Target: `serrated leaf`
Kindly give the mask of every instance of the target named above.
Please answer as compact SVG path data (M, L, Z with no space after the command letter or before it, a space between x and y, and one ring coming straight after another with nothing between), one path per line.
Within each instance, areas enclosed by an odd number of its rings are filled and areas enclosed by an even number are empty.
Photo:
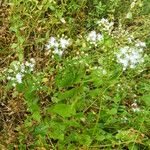
M73 107L73 106L65 104L57 104L53 106L48 109L48 113L49 112L55 113L65 118L66 117L70 117L74 115L75 115L76 112L74 108Z

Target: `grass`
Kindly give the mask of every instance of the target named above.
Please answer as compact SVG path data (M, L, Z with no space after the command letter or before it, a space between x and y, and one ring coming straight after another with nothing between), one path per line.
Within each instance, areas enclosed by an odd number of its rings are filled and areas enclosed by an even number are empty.
M0 2L0 85L0 149L18 149L22 150L27 149L43 150L52 149L65 150L63 149L73 150L77 149L81 150L96 149L120 149L136 150L140 149L147 150L150 148L150 120L149 116L150 98L150 63L149 56L150 45L149 24L150 14L149 7L150 3L149 0L140 1L112 0L56 0L10 0Z

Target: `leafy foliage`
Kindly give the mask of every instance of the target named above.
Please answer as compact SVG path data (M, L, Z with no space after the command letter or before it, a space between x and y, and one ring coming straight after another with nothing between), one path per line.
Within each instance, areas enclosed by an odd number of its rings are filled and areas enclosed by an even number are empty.
M0 47L0 53L2 60L0 72L0 81L1 85L0 94L0 109L1 107L0 120L0 149L44 149L63 149L73 150L78 149L127 149L131 150L144 149L150 149L150 120L149 116L150 96L149 68L150 68L149 52L150 48L149 21L150 16L149 11L150 2L146 0L127 1L125 0L51 0L14 0L1 2L0 3L5 15L5 10L9 11L6 22L3 16L0 22L0 26L2 26L0 41L4 41L4 37L8 32L11 39L7 46ZM47 50L47 43L51 44ZM31 60L36 63L34 64L27 60ZM66 42L68 37L69 44Z

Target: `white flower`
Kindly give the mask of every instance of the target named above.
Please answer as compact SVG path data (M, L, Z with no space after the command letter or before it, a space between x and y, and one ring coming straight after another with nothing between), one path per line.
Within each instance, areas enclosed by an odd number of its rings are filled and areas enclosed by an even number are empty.
M62 56L63 52L62 50L59 50L59 48L64 50L65 49L71 44L70 41L70 39L68 39L64 38L64 36L63 34L61 38L56 40L56 38L55 37L51 37L47 45L46 46L49 51L52 47L53 49L53 53L58 54L60 56Z
M61 57L63 53L63 51L59 51L57 54Z
M34 64L35 64L35 60L36 59L32 58L29 60Z
M54 54L56 54L60 56L61 57L63 53L63 51L58 49L59 48L55 48L54 50Z
M88 34L87 41L97 42L96 41L97 36L96 31L92 31Z
M30 63L29 67L32 68L34 68L35 65L34 64Z
M21 64L21 68L20 66L21 70L22 73L25 72L25 68L24 64Z
M132 111L135 112L139 112L140 110L140 109L137 103L136 104L136 100L131 106L132 107Z
M25 63L26 69L24 69L24 72L26 72L28 67L29 71L33 71L35 66L35 59L33 58L31 58L29 63L27 60Z
M108 24L108 22L109 24L108 19L102 18L99 22L98 20L98 24Z
M138 52L133 51L131 55L130 53L130 58L129 58L131 62L132 63L136 63L138 60L139 58L140 60L141 56Z
M134 8L136 3L134 2L136 1L133 1L130 6L131 10L132 9Z
M144 48L146 47L146 43L144 42L139 41L141 40L137 40L136 45L134 46Z
M129 47L127 46L124 47L120 49L121 54L126 54L129 49Z
M29 70L31 71L35 70L34 69L35 64L30 63L29 66Z
M102 18L101 20L96 23L100 24L98 25L102 27L102 30L107 31L109 31L110 33L112 26L113 28L114 22L109 22L108 19Z
M97 35L97 39L98 41L102 41L103 39L103 35L99 33Z
M55 38L56 37L51 37L49 40L47 46L46 44L47 49L53 48L54 47L58 47L59 45Z
M25 64L27 67L31 64L27 61L26 60Z
M22 74L21 73L17 73L16 78L16 80L18 83L22 83Z
M19 68L19 65L17 63L13 65L16 72Z
M51 37L49 41L49 44L54 45L56 41L55 37Z
M60 41L60 47L63 49L67 48L69 45L70 44L69 39L61 38Z
M30 72L34 70L35 62L36 61L32 58L31 57L30 62L26 61L25 63L21 63L18 61L12 62L12 66L11 65L9 70L8 68L8 75L7 80L10 80L11 81L13 86L15 87L18 82L19 84L22 83L22 79L25 75L25 73ZM17 68L17 71L16 68L14 66L18 67ZM11 71L11 72L9 71L10 69ZM12 67L12 69L10 68Z
M95 44L95 46L97 46L97 42L100 41L104 40L103 39L103 35L99 33L97 35L96 31L92 31L88 34L87 38L87 42L88 40L91 44Z
M128 60L126 59L121 59L119 60L122 65L126 68L128 65Z
M142 58L143 47L142 50L135 45L135 47L133 46L131 47L127 46L120 48L120 50L116 55L118 63L122 64L123 68L123 70L126 70L128 66L130 68L135 68L138 63L143 63L144 61L143 56Z
M128 38L127 39L129 43L132 43L133 39L134 41L134 36L132 35L128 35Z

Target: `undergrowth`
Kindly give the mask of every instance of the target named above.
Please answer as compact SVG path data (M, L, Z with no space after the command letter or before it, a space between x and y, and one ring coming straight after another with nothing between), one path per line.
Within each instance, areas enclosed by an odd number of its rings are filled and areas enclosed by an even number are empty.
M124 0L56 0L5 0L0 3L0 88L0 148L3 150L8 149L33 150L64 150L109 149L146 150L150 149L150 119L149 115L150 105L150 35L149 31L150 23L150 12L149 8L150 4L149 0L132 0L128 1Z

